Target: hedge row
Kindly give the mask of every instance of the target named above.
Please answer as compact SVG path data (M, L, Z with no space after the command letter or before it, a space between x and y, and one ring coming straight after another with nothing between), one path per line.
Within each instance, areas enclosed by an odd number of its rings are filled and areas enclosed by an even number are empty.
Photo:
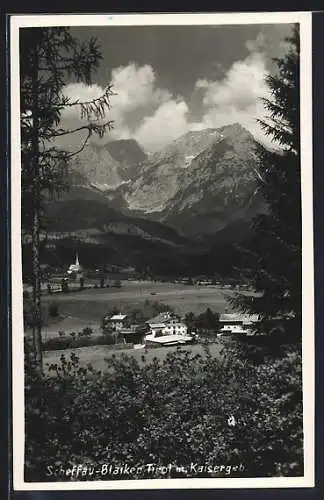
M69 337L57 337L49 339L43 342L43 350L48 351L70 349L100 345L105 345L109 346L113 349L124 349L133 347L133 344L128 344L122 343L116 344L114 338L109 335L97 335L99 336L87 337L79 337L75 338Z

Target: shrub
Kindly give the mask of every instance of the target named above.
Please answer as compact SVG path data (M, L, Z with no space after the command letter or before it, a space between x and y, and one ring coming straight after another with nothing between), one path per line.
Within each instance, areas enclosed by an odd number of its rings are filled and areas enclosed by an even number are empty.
M111 335L103 335L91 337L82 335L82 332L79 332L78 337L75 332L71 332L68 337L64 332L58 332L60 336L43 341L43 350L49 351L56 350L60 350L76 348L93 346L98 345L111 345L116 344L115 336ZM125 343L121 345L125 347Z
M55 337L47 339L48 340L43 341L42 346L43 346L43 350L49 350L47 351L54 350L61 350L71 348L72 344L72 339L69 338L62 335L58 336L60 337Z
M114 335L114 329L113 331L112 327L108 326L103 326L102 328L102 332L104 336L111 336L113 339Z
M119 465L127 463L142 467L130 475L117 475L118 479L138 479L152 477L144 467L149 463L173 464L168 477L201 477L227 475L226 471L211 474L205 471L199 473L189 467L181 471L175 469L192 462L205 465L232 464L231 477L299 476L303 474L301 356L295 352L278 359L270 358L258 364L238 357L236 347L231 346L217 358L212 357L206 346L204 355L194 354L185 349L172 350L162 362L155 358L150 362L140 363L124 354L107 359L107 372L97 372L90 366L86 368L80 366L74 353L69 359L63 356L58 364L48 367L57 376L35 375L30 368L26 375L26 481L72 480L68 477L46 475L48 463L65 467L67 463L80 463L95 464L97 468L108 463ZM116 478L94 474L85 480ZM156 473L155 478L164 477L162 473Z
M90 337L91 336L93 332L92 328L87 326L88 327L83 328L83 329L80 333L79 331L79 336L88 337Z
M113 335L109 334L103 334L103 335L96 337L95 342L96 345L111 345L115 344L115 339Z

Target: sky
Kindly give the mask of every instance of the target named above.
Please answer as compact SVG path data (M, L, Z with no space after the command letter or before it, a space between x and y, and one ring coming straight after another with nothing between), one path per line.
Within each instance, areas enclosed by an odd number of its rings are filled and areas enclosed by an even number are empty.
M143 26L75 27L71 28L72 35L83 41L95 35L101 48L102 60L90 86L81 83L69 82L63 92L72 99L87 100L100 96L107 85L112 84L115 95L111 97L111 108L106 117L114 121L114 128L100 142L125 138L135 138L146 151L158 151L183 134L191 130L199 130L210 127L215 128L232 123L238 122L252 132L255 137L264 142L268 142L256 120L265 116L262 99L270 95L264 77L276 69L271 59L284 55L287 49L285 39L291 32L292 25L287 24L271 25L193 26ZM66 110L63 118L69 125L78 123L79 118L74 111Z

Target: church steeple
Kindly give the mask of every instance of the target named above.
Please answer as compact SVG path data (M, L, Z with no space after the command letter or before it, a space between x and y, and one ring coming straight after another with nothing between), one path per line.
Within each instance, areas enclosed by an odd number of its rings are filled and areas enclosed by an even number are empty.
M68 270L67 273L69 274L78 273L82 272L82 267L80 264L79 259L78 252L76 252L75 263L70 265Z

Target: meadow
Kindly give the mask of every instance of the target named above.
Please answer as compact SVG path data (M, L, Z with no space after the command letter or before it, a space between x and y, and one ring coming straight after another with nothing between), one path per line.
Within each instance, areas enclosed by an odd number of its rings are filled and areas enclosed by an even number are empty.
M198 354L202 356L206 353L202 344L195 344L184 346L172 346L143 349L126 348L126 349L113 350L108 346L94 346L72 349L49 351L44 352L44 368L47 373L49 365L59 363L62 354L68 359L72 352L79 357L80 366L85 367L90 363L95 370L106 371L107 367L106 359L116 358L120 358L124 355L130 356L141 364L152 362L155 357L162 362L168 354L178 350L190 352L193 355ZM219 342L209 343L209 351L211 355L219 357L223 347L223 342Z
M143 281L124 281L121 288L93 288L65 294L61 293L51 295L47 294L43 296L43 303L55 301L62 319L54 324L44 325L43 331L44 339L50 338L60 330L68 332L77 331L87 326L91 327L94 331L99 330L101 320L105 313L115 307L122 312L130 309L143 307L145 300L157 301L172 307L175 312L181 316L191 311L195 314L203 313L208 307L215 312L222 313L231 308L226 298L233 295L233 291L213 286L202 287L195 285L189 285Z
M58 306L60 317L51 322L43 327L42 336L45 341L58 335L60 330L66 333L77 332L88 326L92 329L94 334L101 334L100 325L101 319L105 313L115 307L123 312L135 308L141 308L146 300L159 302L170 306L178 315L183 315L191 311L195 314L203 313L208 307L215 312L223 313L231 308L227 299L234 294L233 290L213 286L202 286L155 282L149 281L124 281L121 288L93 288L75 292L61 293L53 295L47 294L43 296L43 302L48 303L54 301ZM89 362L98 370L105 370L107 365L105 358L110 357L114 354L119 357L122 353L130 355L140 362L145 350L125 349L113 352L109 346L99 345L79 348L44 352L44 365L58 362L63 353L68 357L73 350L79 357L81 366L86 366ZM149 349L145 357L145 361L150 361L155 357L161 360L176 347L160 347L156 349ZM191 352L203 354L203 348L199 345L192 345L187 347ZM211 344L211 355L218 355L220 349L217 344Z

